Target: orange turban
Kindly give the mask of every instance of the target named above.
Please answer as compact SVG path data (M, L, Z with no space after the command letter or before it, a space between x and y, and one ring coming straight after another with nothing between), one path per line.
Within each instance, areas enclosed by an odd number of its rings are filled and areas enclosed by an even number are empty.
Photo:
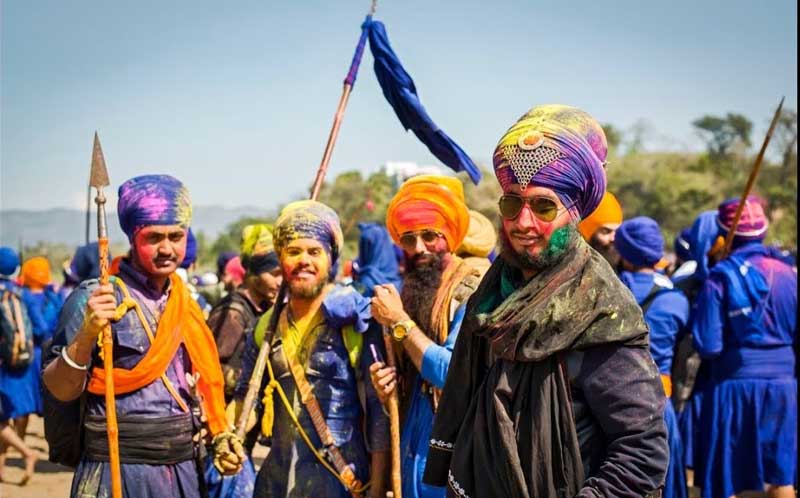
M609 224L621 224L623 220L622 209L616 197L610 192L606 191L598 207L589 216L585 218L579 223L578 228L581 234L585 240L589 241L594 234L602 225Z
M47 259L43 257L33 257L25 262L22 266L20 274L23 285L33 290L41 290L51 283L51 272L49 263Z
M398 244L402 234L411 231L431 229L441 232L447 241L450 252L454 251L460 246L468 231L470 219L464 199L463 187L458 178L434 175L420 175L405 181L390 203L387 210L386 226L394 242Z

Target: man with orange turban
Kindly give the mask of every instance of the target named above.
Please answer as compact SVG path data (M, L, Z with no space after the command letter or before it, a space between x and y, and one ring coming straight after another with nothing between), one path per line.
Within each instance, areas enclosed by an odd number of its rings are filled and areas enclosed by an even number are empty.
M402 427L401 440L403 497L444 497L445 489L422 484L422 473L427 455L431 429L441 390L444 386L452 352L465 311L467 299L478 286L479 272L454 254L464 240L470 226L470 216L464 201L463 186L457 178L427 175L412 178L405 182L390 203L387 212L386 226L393 239L404 250L406 270L402 294L391 284L375 286L372 302L372 316L389 329L397 347L394 351L400 355L397 368L387 368L381 360L371 366L372 379L379 396L385 401L399 384Z
M623 221L623 215L621 207L615 195L610 192L606 191L598 207L587 217L578 224L578 230L591 247L597 251L616 269L621 259L614 246L615 234L617 229Z

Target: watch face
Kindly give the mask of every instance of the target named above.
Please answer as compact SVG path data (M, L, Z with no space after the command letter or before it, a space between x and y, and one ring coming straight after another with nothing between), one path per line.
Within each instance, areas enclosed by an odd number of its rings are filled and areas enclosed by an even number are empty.
M392 335L395 340L401 340L405 338L407 334L407 329L402 325L396 325L392 330Z

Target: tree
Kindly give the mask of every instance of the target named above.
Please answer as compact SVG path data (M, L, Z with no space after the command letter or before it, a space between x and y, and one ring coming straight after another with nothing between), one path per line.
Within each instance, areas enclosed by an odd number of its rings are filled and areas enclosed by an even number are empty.
M697 119L692 123L706 142L709 155L715 158L724 158L730 154L734 146L739 145L745 148L750 146L750 135L752 131L752 123L744 115L729 112L724 118L711 115L705 115Z

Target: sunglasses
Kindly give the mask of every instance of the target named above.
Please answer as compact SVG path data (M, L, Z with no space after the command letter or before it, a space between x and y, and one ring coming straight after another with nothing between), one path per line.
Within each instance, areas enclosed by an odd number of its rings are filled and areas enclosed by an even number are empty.
M498 204L501 215L506 219L512 220L518 217L525 204L527 204L536 218L544 222L551 222L555 220L561 212L568 209L568 207L559 209L555 201L546 197L534 197L528 198L515 194L505 194L501 196Z
M426 229L421 231L404 233L400 238L400 244L404 249L412 250L416 247L418 238L421 237L423 242L427 245L435 243L439 238L443 236L441 233L434 230Z

